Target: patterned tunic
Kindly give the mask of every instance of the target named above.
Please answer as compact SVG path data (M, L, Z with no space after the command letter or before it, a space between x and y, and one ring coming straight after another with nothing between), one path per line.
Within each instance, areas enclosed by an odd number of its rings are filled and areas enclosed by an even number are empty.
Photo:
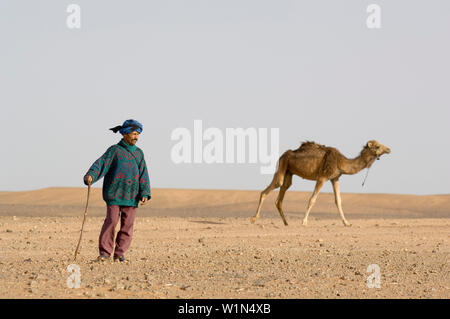
M143 151L135 145L129 145L122 139L118 144L110 146L104 154L98 159L94 163L87 172L93 179L92 184L104 177L103 186L103 198L108 205L131 206L137 207L140 199L144 197L151 198L151 193L149 176L145 160Z

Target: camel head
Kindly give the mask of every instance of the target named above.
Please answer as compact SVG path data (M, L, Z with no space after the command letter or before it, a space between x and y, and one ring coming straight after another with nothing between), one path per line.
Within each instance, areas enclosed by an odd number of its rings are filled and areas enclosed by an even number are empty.
M379 160L381 155L385 154L389 154L391 152L390 148L380 143L375 140L372 140L368 141L365 147L365 149L368 149L372 154L376 156L377 160Z

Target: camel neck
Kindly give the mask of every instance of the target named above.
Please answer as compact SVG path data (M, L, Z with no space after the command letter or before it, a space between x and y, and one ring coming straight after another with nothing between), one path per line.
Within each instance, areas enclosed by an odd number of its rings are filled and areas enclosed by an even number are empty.
M370 167L375 159L375 156L369 151L365 149L364 149L358 157L351 159L345 159L342 164L344 164L340 168L343 174L348 174L350 175L355 174L367 167Z

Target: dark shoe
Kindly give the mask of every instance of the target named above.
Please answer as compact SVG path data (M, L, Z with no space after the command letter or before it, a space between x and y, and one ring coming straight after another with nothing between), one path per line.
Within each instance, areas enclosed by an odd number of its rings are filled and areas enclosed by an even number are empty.
M97 261L101 262L103 261L107 261L109 258L109 256L102 254L101 254L97 257Z
M125 262L127 261L123 255L121 256L114 256L114 261Z

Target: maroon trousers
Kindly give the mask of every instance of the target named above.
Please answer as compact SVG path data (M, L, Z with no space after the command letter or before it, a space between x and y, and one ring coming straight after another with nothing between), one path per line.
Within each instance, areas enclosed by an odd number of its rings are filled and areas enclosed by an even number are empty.
M129 247L132 239L134 222L136 215L137 207L128 206L108 205L107 208L107 214L99 236L99 253L109 257L114 251L114 256L123 256L126 251ZM115 248L114 243L115 228L119 220L119 217L121 222L120 227L115 240Z

